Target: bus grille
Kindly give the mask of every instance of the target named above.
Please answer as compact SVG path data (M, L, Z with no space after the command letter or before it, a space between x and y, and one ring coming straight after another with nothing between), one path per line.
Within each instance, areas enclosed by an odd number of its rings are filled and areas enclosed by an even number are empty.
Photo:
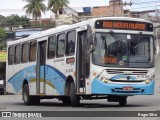
M123 69L106 69L107 73L110 74L120 74L133 75L143 75L147 74L148 70L137 70Z
M144 91L144 89L136 88L135 87L132 91L128 91L121 89L123 88L114 88L116 89L112 89L112 92L117 93L143 93Z
M132 83L136 83L134 82L139 83L144 82L144 80L111 80L110 78L110 81L115 82L123 82Z

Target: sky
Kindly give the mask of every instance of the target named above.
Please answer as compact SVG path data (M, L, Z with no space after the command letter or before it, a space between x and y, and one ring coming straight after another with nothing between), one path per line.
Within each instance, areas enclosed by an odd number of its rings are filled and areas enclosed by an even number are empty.
M21 15L19 16L25 15L25 10L23 8L27 3L26 4L25 0L1 0L0 7L0 14L6 16L10 15L11 14L16 14ZM133 3L132 6L124 6L124 9L129 9L133 11L147 10L160 9L160 0L123 0L123 2L127 2L128 3L132 2ZM82 11L82 7L89 7L109 5L109 0L69 0L70 4L68 5L77 11ZM44 14L42 14L42 18L48 18L53 14L51 13L53 12L49 11ZM47 4L47 0L46 0L45 4L46 6ZM30 17L32 16L27 16Z

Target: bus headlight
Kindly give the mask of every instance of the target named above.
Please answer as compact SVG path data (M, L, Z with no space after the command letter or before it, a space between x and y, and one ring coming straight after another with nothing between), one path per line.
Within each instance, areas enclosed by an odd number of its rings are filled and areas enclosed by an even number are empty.
M146 82L144 83L148 84L152 82L152 79L149 79L144 81Z
M145 83L148 84L152 81L149 80L145 80Z
M96 78L105 83L108 83L109 81L110 80L102 76L98 75Z
M152 82L152 80L154 80L155 75L154 75L149 79L145 80L145 83L148 84Z
M106 78L104 78L103 81L104 83L108 83L110 81Z

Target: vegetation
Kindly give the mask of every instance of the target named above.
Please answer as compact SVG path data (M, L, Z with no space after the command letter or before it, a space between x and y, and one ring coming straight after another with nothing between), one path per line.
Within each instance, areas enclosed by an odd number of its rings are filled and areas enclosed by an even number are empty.
M41 18L42 12L43 12L44 14L47 9L52 11L53 12L57 11L57 15L59 14L59 10L63 9L63 6L67 6L69 3L69 1L67 0L48 0L48 6L47 8L43 2L46 0L23 0L27 2L29 4L27 4L23 7L26 11L27 16L28 15L32 15L33 18L37 21L38 18ZM42 27L46 28L55 27L55 22L50 21L48 24L42 24L35 22L35 24L33 25L31 25L30 19L25 16L20 17L20 16L13 14L7 17L3 17L5 16L0 15L0 27L8 27L12 28L13 27L17 27L22 26L23 28L34 27Z
M48 9L49 9L53 12L57 11L57 15L59 15L59 10L64 8L63 7L63 6L67 6L69 3L69 1L67 0L48 0Z
M3 50L7 49L6 48L6 39L7 35L6 31L2 28L0 28L0 51Z
M43 3L43 1L46 1L44 0L24 0L29 3L22 8L26 9L26 14L31 15L32 15L32 17L36 20L38 19L36 18L41 18L41 12L45 13L46 9L46 7Z
M30 19L25 16L20 17L17 15L10 15L10 16L2 18L0 20L1 21L0 24L1 27L13 27L22 26L24 28L32 26L31 25L30 21L28 20Z

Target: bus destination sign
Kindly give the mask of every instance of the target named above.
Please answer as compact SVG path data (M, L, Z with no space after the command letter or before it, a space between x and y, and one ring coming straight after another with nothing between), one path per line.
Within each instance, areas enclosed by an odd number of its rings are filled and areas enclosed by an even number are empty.
M153 25L150 23L140 22L132 21L128 21L112 20L98 20L97 22L96 20L95 27L97 29L115 29L128 30L132 30L147 31L153 31Z

